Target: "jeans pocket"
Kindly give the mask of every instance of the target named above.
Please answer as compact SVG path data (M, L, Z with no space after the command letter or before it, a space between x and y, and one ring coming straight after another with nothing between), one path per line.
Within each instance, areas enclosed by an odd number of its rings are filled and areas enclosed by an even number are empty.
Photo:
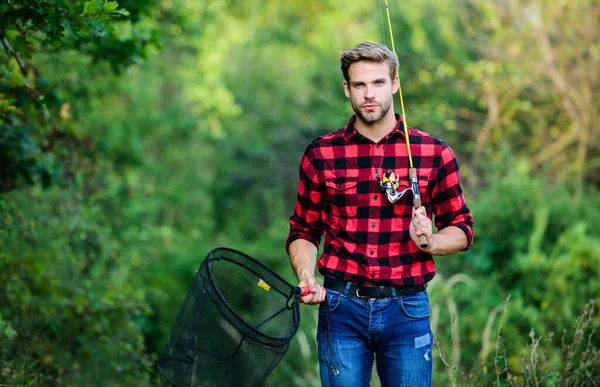
M319 304L319 313L328 313L332 312L336 309L339 304L341 297L340 293L327 289L327 294L325 300Z
M408 317L412 319L423 319L429 317L430 311L430 307L428 295L426 291L422 291L414 294L401 297L398 300L399 305L404 314Z

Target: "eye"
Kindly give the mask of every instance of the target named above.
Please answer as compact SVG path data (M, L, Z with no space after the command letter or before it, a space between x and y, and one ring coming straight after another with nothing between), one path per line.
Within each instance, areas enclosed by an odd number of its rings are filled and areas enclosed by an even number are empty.
M382 80L377 80L376 83L378 85L383 85L385 82Z

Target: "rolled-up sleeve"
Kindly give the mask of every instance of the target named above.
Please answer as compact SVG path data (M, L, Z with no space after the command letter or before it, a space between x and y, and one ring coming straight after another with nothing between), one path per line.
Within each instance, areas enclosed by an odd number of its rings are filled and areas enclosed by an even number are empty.
M289 234L286 240L286 250L289 250L289 245L294 241L298 239L304 239L309 241L319 248L321 237L323 233L323 227L321 214L323 205L322 201L323 195L319 181L317 168L319 160L314 156L315 148L309 145L304 153L300 166L298 193L294 214L290 217L290 229Z
M438 230L442 229L449 226L454 226L463 230L467 238L467 247L463 250L467 250L472 246L474 234L473 230L474 220L464 198L460 185L459 176L459 167L454 154L450 147L445 146L441 153L441 163L436 176L436 185L433 193L432 210L435 215L435 224Z

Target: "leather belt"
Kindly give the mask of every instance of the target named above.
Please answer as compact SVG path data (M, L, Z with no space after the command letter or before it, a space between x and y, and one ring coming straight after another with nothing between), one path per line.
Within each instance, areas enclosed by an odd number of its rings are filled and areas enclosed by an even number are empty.
M394 289L396 296L401 296L413 294L424 291L427 287L427 284L417 285L395 286L367 285L359 285L352 283L349 290L349 294L352 294L360 298L379 298L392 297L393 295L392 289ZM324 287L330 289L342 292L345 292L348 282L331 277L325 277L324 282Z

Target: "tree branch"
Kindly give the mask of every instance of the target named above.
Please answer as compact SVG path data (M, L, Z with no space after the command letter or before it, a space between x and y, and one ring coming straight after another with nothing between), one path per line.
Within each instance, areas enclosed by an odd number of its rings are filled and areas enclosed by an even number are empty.
M495 90L490 90L486 92L486 99L488 110L486 119L484 124L477 137L476 145L473 157L473 165L477 165L481 154L486 144L488 138L493 128L496 127L499 121L500 113L500 108L497 94Z
M4 47L5 47L9 54L13 56L17 62L23 74L26 74L26 65L20 57L18 53L14 50L10 44L4 31L0 29L0 38Z
M574 123L572 128L567 132L561 135L559 139L544 150L536 157L532 159L533 166L536 166L545 162L553 158L562 151L569 146L577 139L577 135L579 131L576 123Z
M566 112L573 121L578 121L580 118L580 113L578 109L582 105L578 101L578 95L572 92L568 82L558 70L556 67L549 36L542 19L537 2L534 2L530 11L533 15L530 20L533 26L535 38L538 43L538 47L542 56L542 61L545 67L543 67L554 86L558 91L562 102Z
M499 123L501 114L506 104L520 94L522 90L530 84L530 79L526 78L520 83L516 85L509 90L500 98L495 90L490 90L486 92L486 99L488 110L485 122L477 137L476 146L472 158L472 165L477 166L482 153L486 145L488 139L492 131Z

